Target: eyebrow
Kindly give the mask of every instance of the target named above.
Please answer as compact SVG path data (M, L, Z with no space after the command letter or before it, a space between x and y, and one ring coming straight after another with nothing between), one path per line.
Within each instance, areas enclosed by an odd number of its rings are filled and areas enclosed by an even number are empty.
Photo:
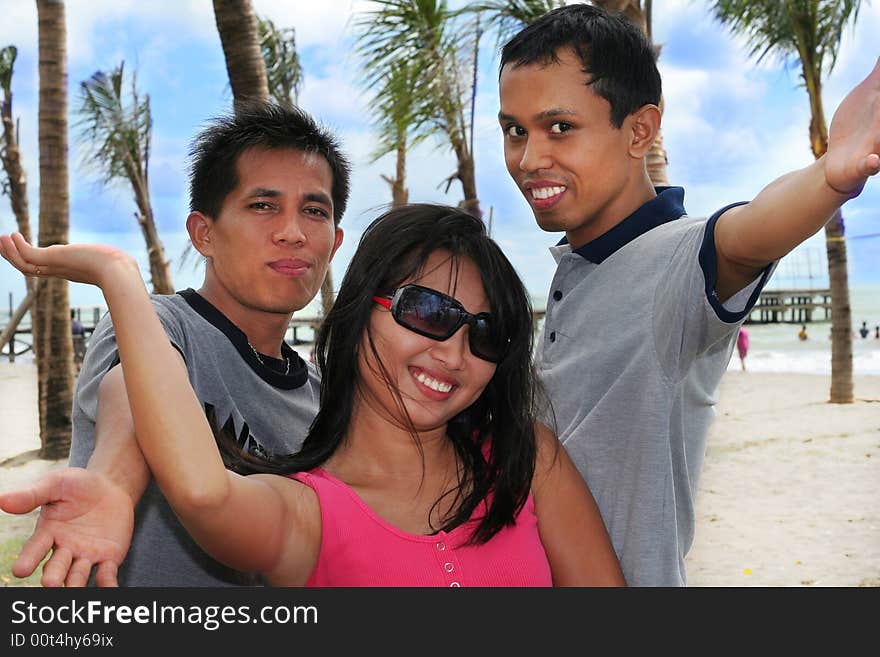
M249 199L256 198L277 198L283 196L282 192L276 189L257 187L252 190L245 198ZM333 206L332 200L327 194L320 192L310 192L305 194L305 200L308 201L321 203L329 207Z
M560 108L552 108L538 113L533 117L537 122L549 118L553 118L561 116L577 116L577 111ZM499 121L515 121L515 117L499 111L498 117Z

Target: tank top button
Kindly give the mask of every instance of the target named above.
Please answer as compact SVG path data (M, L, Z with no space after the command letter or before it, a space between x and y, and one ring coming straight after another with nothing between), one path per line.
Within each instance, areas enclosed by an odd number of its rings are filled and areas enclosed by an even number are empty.
M444 542L440 541L441 542L437 542L435 546L438 551L445 551L446 547Z
M448 586L453 587L459 587L461 586L459 582L454 581Z
M454 571L454 565L450 562L448 562L444 564L444 568L446 572L450 573Z

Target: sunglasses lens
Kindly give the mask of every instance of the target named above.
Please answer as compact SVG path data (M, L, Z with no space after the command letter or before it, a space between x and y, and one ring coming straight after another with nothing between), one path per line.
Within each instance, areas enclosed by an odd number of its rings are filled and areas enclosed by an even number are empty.
M433 290L416 286L406 286L402 291L396 303L394 314L396 321L413 331L436 340L443 341L451 337L462 324L465 312L455 300ZM489 317L483 313L477 316L468 315L468 336L470 349L474 355L492 362L500 362L505 340L496 333Z
M460 320L460 311L446 298L427 290L416 288L408 288L400 298L397 305L398 320L402 322L411 329L439 340L447 339L453 332Z
M491 362L499 362L501 359L501 346L502 342L499 337L493 334L492 326L487 318L478 318L474 323L469 326L468 331L470 348L475 355Z

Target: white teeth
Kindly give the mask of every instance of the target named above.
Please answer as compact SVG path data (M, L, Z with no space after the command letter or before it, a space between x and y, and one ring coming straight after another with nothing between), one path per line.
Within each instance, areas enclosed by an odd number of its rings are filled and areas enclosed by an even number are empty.
M452 389L452 385L448 383L438 381L432 378L427 376L423 373L418 373L417 380L424 385L436 391L443 392L443 393L448 392Z
M551 187L541 187L533 188L529 190L534 199L546 199L560 194L567 189L565 186L553 186Z

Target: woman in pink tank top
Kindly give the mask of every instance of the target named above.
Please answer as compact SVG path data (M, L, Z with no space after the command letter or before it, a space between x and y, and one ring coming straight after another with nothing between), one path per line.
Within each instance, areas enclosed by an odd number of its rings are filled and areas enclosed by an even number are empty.
M186 528L205 551L234 569L261 572L270 584L281 586L493 586L624 585L623 576L593 497L554 435L535 418L546 405L531 364L533 325L528 296L515 270L478 219L451 207L412 204L383 214L365 230L316 343L317 364L322 376L320 410L300 451L294 455L257 455L241 450L233 435L214 435L150 303L140 275L131 258L106 247L75 245L35 249L18 236L1 238L3 256L24 272L54 275L101 286L114 321L139 444L160 487ZM274 257L295 257L297 247L259 224L253 230L268 230ZM216 439L222 453L208 463L201 457ZM323 229L320 223L301 228L318 240ZM335 229L333 221L310 215L297 221L325 221L328 232Z

